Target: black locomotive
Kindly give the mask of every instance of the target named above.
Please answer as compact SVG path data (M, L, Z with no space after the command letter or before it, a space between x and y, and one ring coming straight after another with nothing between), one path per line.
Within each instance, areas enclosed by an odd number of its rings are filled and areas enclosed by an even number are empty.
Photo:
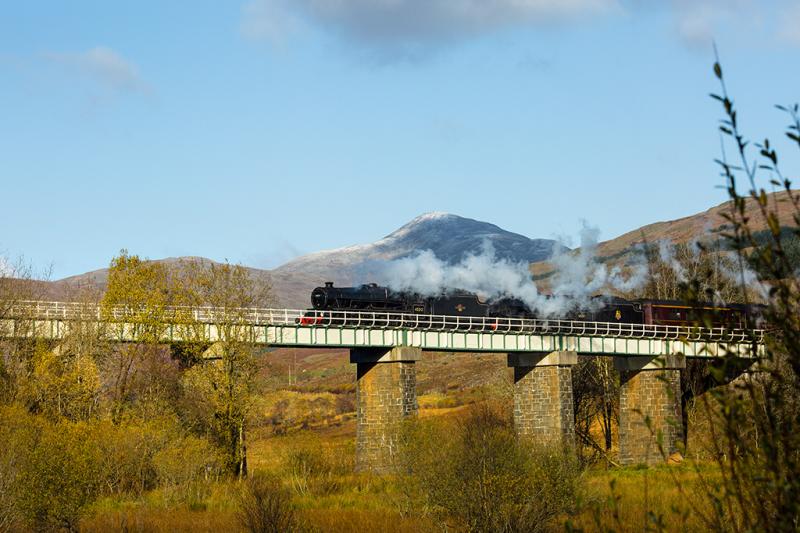
M312 308L297 321L303 325L323 324L338 325L346 323L344 311L359 311L364 316L371 312L395 323L409 323L413 325L432 325L430 316L465 317L464 320L451 321L443 325L484 324L492 330L515 319L533 319L542 318L538 312L516 298L504 297L485 302L473 293L461 290L452 290L437 296L425 296L415 293L397 291L372 283L354 287L336 287L328 281L324 286L315 288L311 294ZM761 327L761 306L736 304L730 305L699 304L693 305L681 301L637 299L629 300L612 296L594 296L590 305L583 307L576 305L557 318L576 321L677 326L701 326L737 329Z
M340 311L351 310L395 311L405 313L436 315L489 316L488 310L490 306L479 299L477 295L466 291L456 290L434 297L427 297L414 293L400 292L372 283L354 287L334 287L332 282L327 282L324 287L316 287L311 294L312 307L316 310L336 310Z

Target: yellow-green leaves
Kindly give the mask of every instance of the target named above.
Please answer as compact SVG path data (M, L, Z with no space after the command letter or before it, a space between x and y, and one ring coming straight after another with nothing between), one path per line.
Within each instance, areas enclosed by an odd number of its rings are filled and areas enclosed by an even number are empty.
M122 250L120 255L111 260L108 277L108 286L101 304L101 310L106 320L132 326L135 340L149 343L158 342L163 334L166 308L169 304L168 270L162 264L149 261L144 261L135 255L128 255L127 250Z

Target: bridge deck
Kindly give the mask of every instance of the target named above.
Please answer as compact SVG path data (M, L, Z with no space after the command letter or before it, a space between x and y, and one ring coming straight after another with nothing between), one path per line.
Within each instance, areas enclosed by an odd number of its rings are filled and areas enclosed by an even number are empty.
M727 330L723 328L703 328L539 319L515 319L404 314L366 311L319 311L276 309L224 309L205 307L171 307L159 310L159 319L164 322L158 336L165 342L217 341L220 337L219 326L233 323L243 326L249 341L276 346L365 347L412 346L433 351L501 352L544 352L570 350L589 355L659 355L680 353L690 357L717 357L729 353L739 357L757 357L763 353L763 331ZM134 342L141 312L121 307L105 309L93 304L50 302L21 302L16 304L0 323L0 336L21 336L59 339L65 336L73 323L94 323L103 329L102 334L110 340Z

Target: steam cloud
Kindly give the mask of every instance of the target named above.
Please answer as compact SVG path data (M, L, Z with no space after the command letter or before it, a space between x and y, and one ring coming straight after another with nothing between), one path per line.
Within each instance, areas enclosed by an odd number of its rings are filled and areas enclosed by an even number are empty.
M647 267L643 261L630 266L627 275L618 267L610 269L596 259L598 229L585 224L580 234L581 248L575 253L561 248L551 260L555 270L551 284L552 296L543 295L532 280L528 263L516 262L497 257L491 242L484 241L482 253L469 255L456 264L450 264L440 259L429 249L409 257L376 265L380 282L397 291L411 291L430 296L437 295L449 289L463 289L475 293L488 300L504 297L516 297L543 316L561 315L576 305L587 309L601 305L590 297L602 289L632 290L643 285L647 278Z
M763 300L769 300L769 289L758 277L756 273L732 251L720 251L720 256L716 263L719 273L735 285L752 289ZM691 281L692 276L687 270L684 264L676 255L675 245L670 240L661 240L657 242L659 259L672 270L679 282L684 283ZM703 248L712 249L716 246L708 228L703 236L689 241L686 249L689 253L688 264L697 264L700 260ZM713 298L714 302L723 305L727 303L719 292L715 291Z
M518 298L541 316L547 317L563 315L576 307L595 310L602 306L603 302L591 296L613 292L629 292L643 287L651 277L644 248L634 249L624 268L618 266L610 267L600 261L597 255L598 229L584 223L580 236L580 249L571 252L562 242L550 260L554 273L549 280L550 294L543 294L532 278L528 262L515 262L497 256L489 239L483 242L482 252L465 256L460 262L453 264L440 259L430 250L424 250L406 258L371 264L371 273L380 283L398 291L409 291L428 296L435 296L454 289L461 289L472 292L489 301L504 297ZM678 257L674 244L667 239L655 242L659 260L671 270L679 282L686 283L693 279L692 266L700 262L703 250L713 248L706 238L697 238L687 243L687 256ZM730 281L756 291L762 299L768 299L768 288L746 264L742 263L733 251L719 251L721 258L716 263L719 273ZM713 296L716 302L724 304L721 293Z
M741 261L735 252L727 252L728 263L722 263L721 268L722 274L735 283L743 285L754 290L762 300L767 301L770 299L769 288L745 262Z

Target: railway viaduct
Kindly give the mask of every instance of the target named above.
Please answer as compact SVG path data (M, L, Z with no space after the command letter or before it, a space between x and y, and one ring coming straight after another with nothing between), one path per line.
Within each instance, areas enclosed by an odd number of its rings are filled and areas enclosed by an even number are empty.
M398 431L401 420L417 414L416 366L425 351L505 354L514 374L514 420L517 433L536 442L571 445L575 438L572 384L572 369L580 356L613 357L621 380L620 394L619 459L621 464L657 463L665 457L656 442L658 438L666 455L676 451L681 438L680 373L689 358L717 359L724 356L740 358L746 364L756 361L764 352L763 332L630 324L518 319L502 320L471 317L406 315L370 312L314 312L279 309L254 309L174 308L176 320L166 320L160 335L162 342L177 344L191 341L199 338L209 344L220 340L220 327L234 318L249 343L286 347L348 348L356 371L357 445L356 468L378 472L391 470L398 448ZM0 319L0 337L22 337L61 340L77 323L98 325L110 341L134 342L137 328L126 309L103 310L93 305L46 302L20 302Z

